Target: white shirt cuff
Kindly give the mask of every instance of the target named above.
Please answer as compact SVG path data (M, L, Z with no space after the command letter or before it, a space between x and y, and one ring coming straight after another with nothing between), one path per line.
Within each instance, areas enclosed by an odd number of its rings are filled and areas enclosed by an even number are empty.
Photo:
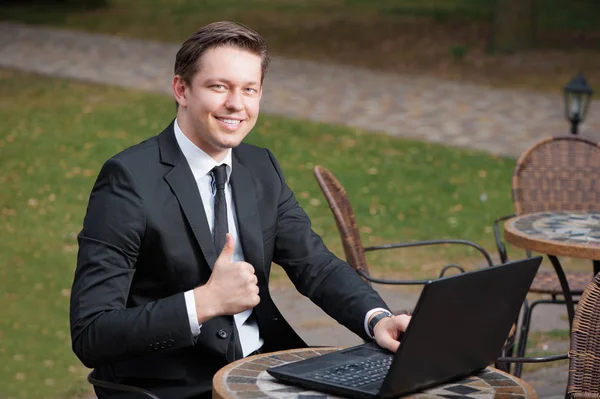
M198 322L198 318L197 317L195 299L194 295L193 290L189 290L184 293L184 295L187 311L191 333L195 337L199 335L201 331L201 326Z
M364 328L366 332L367 336L369 336L372 340L376 338L370 334L368 327L368 322L371 316L372 315L377 312L390 312L386 309L382 308L377 308L370 310L366 315L364 321Z

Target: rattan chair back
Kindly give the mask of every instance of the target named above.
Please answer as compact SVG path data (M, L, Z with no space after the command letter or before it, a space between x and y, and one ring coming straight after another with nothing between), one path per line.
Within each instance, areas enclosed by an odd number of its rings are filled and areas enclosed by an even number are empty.
M600 272L593 279L586 288L579 301L572 326L569 359L568 391L573 398L600 398Z
M512 191L514 207L516 215L536 212L570 210L600 210L600 144L580 136L571 135L547 138L535 144L521 155L514 170L512 181Z
M313 172L334 216L341 239L347 262L355 269L369 274L369 270L365 254L364 247L361 241L360 234L356 221L355 215L344 188L332 173L324 167L316 165Z

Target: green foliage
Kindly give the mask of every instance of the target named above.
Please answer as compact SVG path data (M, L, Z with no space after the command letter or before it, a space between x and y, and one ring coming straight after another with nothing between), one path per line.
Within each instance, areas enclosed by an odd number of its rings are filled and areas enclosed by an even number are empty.
M464 45L457 44L450 47L449 51L451 55L454 60L461 60L465 56L468 51L468 47Z
M0 294L3 310L0 320L0 397L31 398L65 397L89 388L84 380L85 370L71 352L68 317L69 297L77 250L76 236L80 230L90 190L103 162L117 152L161 131L175 115L172 100L168 97L24 74L0 69L0 184ZM510 174L514 161L483 154L345 128L262 115L258 125L247 141L272 149L280 161L289 183L313 221L315 229L336 253L343 254L333 218L312 174L312 166L321 164L331 169L347 187L366 244L428 238L457 237L475 240L491 248L491 221L498 215L510 212ZM374 258L375 270L427 275L432 262L442 264L451 259L474 259L479 265L482 261L470 250L442 248L438 250L393 251Z

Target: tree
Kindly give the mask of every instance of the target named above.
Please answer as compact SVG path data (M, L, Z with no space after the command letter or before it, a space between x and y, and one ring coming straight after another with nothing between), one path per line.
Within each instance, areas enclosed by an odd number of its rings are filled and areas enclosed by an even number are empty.
M490 50L494 52L510 52L527 49L531 48L534 44L535 36L535 0L496 0L496 4L494 12L493 26Z

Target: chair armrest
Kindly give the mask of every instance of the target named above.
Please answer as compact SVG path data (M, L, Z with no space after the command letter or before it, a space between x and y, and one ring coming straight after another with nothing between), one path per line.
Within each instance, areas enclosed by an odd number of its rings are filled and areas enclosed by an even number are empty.
M500 235L499 227L499 223L507 220L515 216L515 213L510 215L502 216L494 221L493 227L496 244L498 252L500 257L501 263L506 263L508 260L508 258L505 245L502 241Z
M449 264L445 266L444 266L441 271L439 276L440 278L444 276L447 270L451 269L452 268L459 269L457 270L461 273L465 273L466 271L463 267L457 264Z
M564 360L569 358L568 353L543 357L530 358L528 357L501 357L495 360L498 363L542 363L551 361Z
M362 270L359 269L355 272L365 279L372 283L382 284L401 285L422 285L432 280L431 279L413 280L395 280L375 278L369 275Z
M362 270L359 269L355 271L362 277L372 283L380 284L401 285L422 285L432 280L433 279L409 280L396 280L376 278L371 276ZM439 278L443 277L446 271L452 268L455 268L459 270L459 272L464 273L465 269L459 265L455 264L450 264L443 267L440 273Z
M490 256L485 249L477 244L470 241L465 240L451 239L443 239L441 240L431 240L400 243L388 244L376 246L371 246L363 248L366 251L370 251L386 249L413 247L432 245L449 244L457 244L470 246L478 250L485 258L489 266L494 266Z
M155 395L150 392L138 387L128 385L109 382L98 379L92 376L93 371L88 374L87 380L90 384L104 388L141 394L153 399L161 399Z

